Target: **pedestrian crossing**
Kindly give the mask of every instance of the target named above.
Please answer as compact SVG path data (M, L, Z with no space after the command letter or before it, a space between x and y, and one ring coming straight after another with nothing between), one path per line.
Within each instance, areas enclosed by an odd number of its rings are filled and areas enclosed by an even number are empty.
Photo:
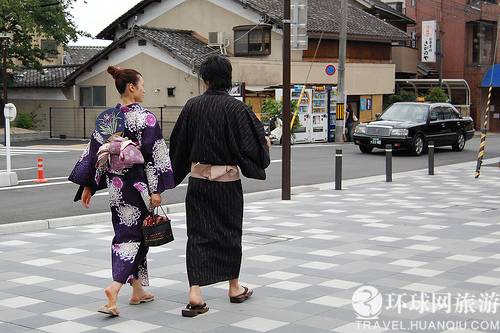
M11 156L32 155L41 155L51 153L65 153L69 151L62 150L42 149L38 149L19 147L11 147ZM6 156L6 148L1 146L0 151L0 156Z

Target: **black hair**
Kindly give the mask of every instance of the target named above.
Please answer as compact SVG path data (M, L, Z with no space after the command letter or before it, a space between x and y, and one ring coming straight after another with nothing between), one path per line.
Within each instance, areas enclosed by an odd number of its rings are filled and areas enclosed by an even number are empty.
M231 63L228 58L220 55L217 55L208 57L201 65L200 70L200 74L202 78L208 85L210 89L224 91L229 91L232 86L232 67Z

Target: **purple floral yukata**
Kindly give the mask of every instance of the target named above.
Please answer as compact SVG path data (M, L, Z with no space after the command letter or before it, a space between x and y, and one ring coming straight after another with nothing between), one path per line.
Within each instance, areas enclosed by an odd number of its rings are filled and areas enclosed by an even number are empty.
M142 286L149 285L146 256L149 248L144 245L141 225L148 212L147 201L151 193L160 193L175 187L173 175L168 149L162 135L162 131L154 115L139 104L132 104L127 106L118 105L115 111L120 111L98 118L95 130L88 145L70 175L69 180L81 186L74 200L80 200L84 186L92 187L92 193L108 187L113 226L115 235L111 246L113 280L120 283L131 283L131 278L140 279ZM144 165L135 165L131 168L120 170L110 170L107 164L100 168L96 166L98 149L116 129L123 129L123 137L139 143L145 161Z

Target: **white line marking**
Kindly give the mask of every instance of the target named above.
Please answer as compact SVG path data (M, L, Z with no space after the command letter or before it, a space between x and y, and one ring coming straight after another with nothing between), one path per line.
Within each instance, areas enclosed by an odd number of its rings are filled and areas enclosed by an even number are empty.
M67 179L68 177L69 176L65 176L63 177L59 177L45 178L48 180L54 180ZM19 184L20 183L32 182L37 179L29 179L27 180L19 180ZM37 168L32 168L35 169Z
M271 163L280 163L283 161L281 160L271 160Z
M43 184L25 185L18 186L6 187L0 188L0 191L10 190L14 190L28 188L40 187L47 186L60 185L72 183L70 181L66 181L64 182L45 183Z
M12 169L12 171L17 171L28 170L37 169L37 167L25 167L27 168L22 168ZM0 170L0 172L6 172L6 170Z
M46 186L60 185L69 184L73 184L72 182L68 181L62 181L64 182L44 183L40 184L24 185L13 186L0 188L0 191L13 190L29 188L41 187ZM61 177L45 178L48 180L67 179L67 176L63 176L65 177ZM36 179L33 179L29 180L20 180L19 183L25 183L34 181ZM107 195L110 193L106 192L105 192L94 195L95 196L101 196ZM184 187L188 186L188 184L180 184L176 187Z
M18 152L41 153L64 153L69 151L57 150L48 150L30 149L21 149L13 148L12 151L14 152ZM6 152L6 149L4 148L0 148L0 152Z

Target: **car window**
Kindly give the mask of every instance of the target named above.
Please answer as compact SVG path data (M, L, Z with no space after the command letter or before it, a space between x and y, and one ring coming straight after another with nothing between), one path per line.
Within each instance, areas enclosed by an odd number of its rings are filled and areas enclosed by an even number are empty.
M385 111L380 118L381 120L400 121L425 122L427 118L428 110L428 105L408 104L403 103L399 104L397 103L392 105L387 109Z
M430 114L431 119L443 120L444 118L443 108L441 107L435 107L431 109Z
M447 115L448 113L446 109L447 108L441 107L439 107L438 110L438 120L445 120L447 119Z
M452 119L452 117L451 110L449 108L445 107L443 109L443 120L447 120Z
M448 109L450 113L450 118L448 119L459 119L460 117L457 111L456 112L453 108L449 107L448 108Z

